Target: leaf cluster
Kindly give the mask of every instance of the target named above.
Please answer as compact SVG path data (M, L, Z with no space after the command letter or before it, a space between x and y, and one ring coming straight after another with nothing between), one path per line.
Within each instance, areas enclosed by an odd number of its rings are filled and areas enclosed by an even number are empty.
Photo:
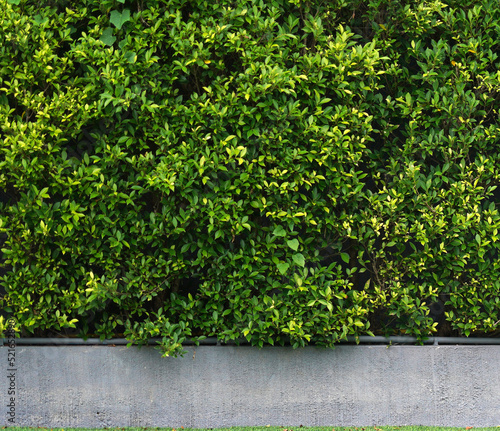
M123 336L140 345L158 336L163 355L179 354L184 340L216 336L222 342L246 340L254 345L279 344L332 346L350 335L372 334L447 335L496 334L500 313L498 271L499 225L497 186L500 178L498 53L500 6L491 0L455 1L336 0L332 2L292 0L197 1L175 0L88 0L75 4L65 1L0 0L3 17L0 23L0 308L15 317L24 336L54 334L109 337Z

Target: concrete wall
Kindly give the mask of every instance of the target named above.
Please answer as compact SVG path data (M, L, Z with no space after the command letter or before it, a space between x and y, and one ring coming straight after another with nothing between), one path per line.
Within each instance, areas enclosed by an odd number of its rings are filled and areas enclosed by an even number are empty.
M397 425L500 426L500 346L359 346L343 345L331 350L310 347L303 349L214 346L189 347L184 358L162 358L157 350L148 346L141 349L109 346L16 347L16 424L26 426L67 427L155 426L162 427L220 427L254 425L310 426L314 425L337 426ZM7 347L0 347L0 425L7 425L8 384L7 373Z

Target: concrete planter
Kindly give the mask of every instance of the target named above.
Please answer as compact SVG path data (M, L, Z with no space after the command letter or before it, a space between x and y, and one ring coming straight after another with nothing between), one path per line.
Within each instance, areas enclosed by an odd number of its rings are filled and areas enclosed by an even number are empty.
M252 347L216 346L187 347L188 353L182 358L164 358L152 347L134 348L103 346L17 346L15 350L15 424L23 426L64 427L156 426L161 427L219 427L257 425L315 425L338 426L397 425L500 426L500 346L362 346L342 345L332 350L311 347L295 350L285 347L269 347L260 350ZM14 425L7 421L10 403L7 347L0 347L0 361L3 371L0 385L1 425Z

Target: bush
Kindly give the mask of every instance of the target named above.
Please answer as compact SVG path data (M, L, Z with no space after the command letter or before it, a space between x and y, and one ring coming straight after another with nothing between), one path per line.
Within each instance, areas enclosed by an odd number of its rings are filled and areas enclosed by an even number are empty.
M331 346L350 335L370 334L449 335L496 334L499 317L498 247L500 155L497 143L500 128L496 104L499 97L498 52L500 7L492 1L358 1L246 0L239 3L177 0L87 0L76 5L66 1L1 0L0 108L1 126L0 182L1 308L16 318L22 335L46 336L53 333L108 338L122 335L138 345L158 336L163 354L179 354L186 339L216 336L223 342L245 338L254 345L291 343L295 348L310 343Z

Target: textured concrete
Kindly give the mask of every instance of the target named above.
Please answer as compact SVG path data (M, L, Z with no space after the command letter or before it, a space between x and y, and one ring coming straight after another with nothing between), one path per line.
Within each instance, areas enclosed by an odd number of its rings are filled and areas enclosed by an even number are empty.
M500 426L500 346L352 346L344 345L331 350L312 348L299 349L214 346L189 347L184 358L161 358L159 352L150 347L134 348L103 346L29 347L17 345L16 398L16 425L54 427L109 427L113 426L218 427L271 424L284 426L313 425L397 425ZM0 347L0 367L2 371L0 385L0 425L7 425L7 347Z

